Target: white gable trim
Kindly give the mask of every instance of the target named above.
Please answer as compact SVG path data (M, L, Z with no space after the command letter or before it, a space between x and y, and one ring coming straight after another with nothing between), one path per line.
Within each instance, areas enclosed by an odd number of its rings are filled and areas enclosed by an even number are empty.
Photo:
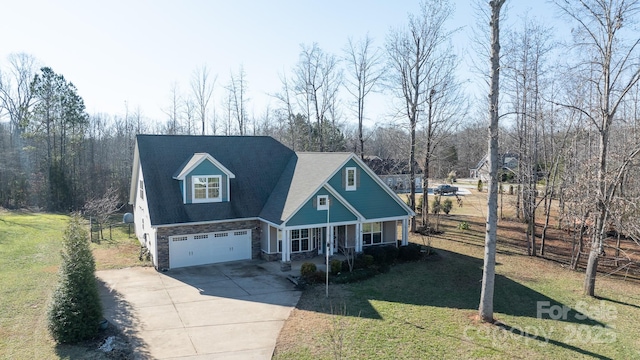
M328 190L330 194L334 196L339 201L358 218L359 221L362 221L366 218L361 214L345 199L331 186L327 183L324 187Z
M207 160L227 175L228 179L235 178L235 175L223 165L212 156L207 153L195 153L183 168L178 175L174 176L174 179L179 180L185 180L186 175L188 174L205 160Z
M138 180L139 173L141 170L140 168L139 153L137 141L137 137L134 146L134 151L132 171L132 179L131 183L130 190L129 204L134 206L137 192ZM146 188L145 191L146 193Z
M345 199L332 187L327 182L330 177L325 180L326 181L317 189L291 213L291 215L285 219L282 223L286 229L292 228L287 225L288 221L292 218L301 210L303 206L315 196L320 189L324 188L354 215L356 216L357 220L354 222L346 222L349 223L356 223L357 221L361 221L365 218Z

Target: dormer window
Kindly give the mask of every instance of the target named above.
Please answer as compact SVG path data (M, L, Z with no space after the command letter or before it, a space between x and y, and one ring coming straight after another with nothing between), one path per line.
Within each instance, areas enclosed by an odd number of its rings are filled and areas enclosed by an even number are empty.
M218 202L222 201L221 182L221 175L215 175L213 176L193 176L192 180L193 184L193 197L192 202L196 203L207 202Z
M348 191L352 191L356 190L357 185L357 180L356 176L357 176L356 168L354 167L348 167L346 168L345 177L345 185L346 183L345 190Z
M235 175L221 163L207 153L195 153L192 157L185 162L174 174L173 178L179 181L179 185L181 189L184 204L196 203L229 202L231 198L230 179L234 179Z

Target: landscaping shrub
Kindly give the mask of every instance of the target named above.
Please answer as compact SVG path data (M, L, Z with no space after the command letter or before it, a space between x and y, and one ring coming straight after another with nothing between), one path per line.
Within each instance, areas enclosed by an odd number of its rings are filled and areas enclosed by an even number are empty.
M422 255L421 250L421 246L413 243L408 243L410 244L399 247L398 259L401 261L416 261L421 259Z
M323 270L318 270L314 272L305 277L306 281L310 284L325 283L326 279L326 274Z
M332 282L339 284L351 283L360 281L368 279L378 274L377 270L373 268L362 268L364 269L359 269L349 273L343 273L339 276L333 279Z
M452 201L449 199L445 199L442 204L442 210L444 213L448 215L452 209L453 205L452 206Z
M337 259L333 259L330 263L330 274L332 275L336 275L341 272L342 268L342 261L341 261Z
M394 263L398 255L398 251L397 247L390 245L386 245L382 246L376 246L366 247L364 250L365 256L369 255L373 257L373 263L380 266L386 264L390 265Z
M102 308L95 276L95 262L89 244L88 234L79 215L75 214L71 218L63 238L62 261L59 272L59 283L53 294L48 311L48 328L54 340L60 343L75 343L92 338L98 334L99 324L102 319Z
M477 184L477 188L478 192L482 192L483 190L483 183L481 179L479 179Z
M468 230L470 229L470 225L465 221L463 221L459 223L458 226L457 226L459 230Z
M397 259L398 257L399 251L398 247L392 245L384 246L385 250L385 263L390 265L394 263Z
M432 202L431 206L431 210L432 214L438 214L441 210L441 206L440 197L438 196L436 196Z
M364 269L365 268L371 267L374 264L375 260L373 256L368 254L364 254L362 257L364 265Z
M372 246L368 247L365 247L364 250L365 255L370 255L373 259L373 264L380 265L382 265L385 261L385 253L383 248L382 250L382 246Z
M300 273L302 277L307 277L316 272L317 268L315 264L308 262L306 262L301 265Z

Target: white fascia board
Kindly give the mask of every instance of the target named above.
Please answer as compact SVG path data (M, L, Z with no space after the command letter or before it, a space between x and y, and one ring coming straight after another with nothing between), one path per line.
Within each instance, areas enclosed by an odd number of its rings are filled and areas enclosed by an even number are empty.
M134 154L132 168L132 172L130 188L129 204L134 205L137 194L138 180L138 175L141 170L139 169L140 165L139 156L138 144L137 143L137 137L134 146ZM146 193L146 188L145 191Z
M361 214L345 199L330 185L327 182L324 187L332 195L349 210L357 217L359 221L361 221L366 218Z
M195 153L179 174L174 177L174 179L179 180L184 180L187 174L191 172L195 168L205 160L209 161L215 166L225 173L229 179L235 178L235 175L228 169L218 161L214 157L207 153Z

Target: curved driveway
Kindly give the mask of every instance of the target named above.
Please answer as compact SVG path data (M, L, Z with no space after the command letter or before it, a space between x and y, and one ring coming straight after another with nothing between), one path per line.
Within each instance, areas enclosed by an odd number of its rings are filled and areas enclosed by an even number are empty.
M135 346L137 358L146 359L270 359L279 333L286 319L299 300L300 294L282 273L258 260L176 269L161 273L151 268L131 268L96 272L101 285L105 317L125 331Z

